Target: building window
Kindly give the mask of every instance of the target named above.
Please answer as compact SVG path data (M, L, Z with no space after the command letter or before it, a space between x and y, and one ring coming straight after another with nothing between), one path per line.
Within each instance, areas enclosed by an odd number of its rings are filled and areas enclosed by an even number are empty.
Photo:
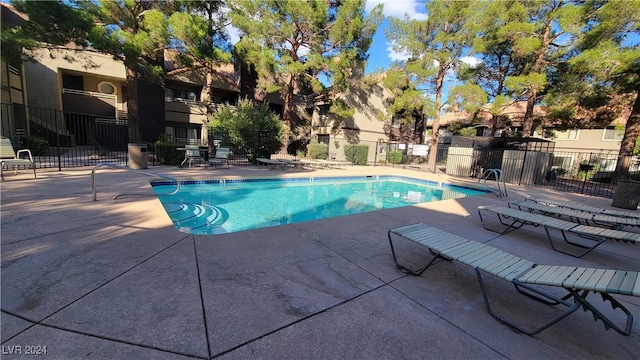
M578 138L578 130L573 129L575 130L557 131L555 133L555 138L559 140L577 140Z
M328 145L330 141L330 135L324 134L319 134L317 135L318 143L323 143Z
M117 92L116 88L111 82L105 81L101 81L103 82L98 83L98 92L105 94L116 94Z
M62 75L63 83L63 88L68 89L84 91L83 82L83 77L69 74L64 74Z
M165 88L165 101L173 101L193 103L194 102L200 101L200 96L199 92L192 90L185 90L179 89Z
M611 127L609 128L604 129L603 137L602 139L606 141L621 141L623 138L623 132Z
M553 159L553 165L552 165L554 169L561 169L565 171L569 170L570 169L573 162L573 157L571 156L554 156Z

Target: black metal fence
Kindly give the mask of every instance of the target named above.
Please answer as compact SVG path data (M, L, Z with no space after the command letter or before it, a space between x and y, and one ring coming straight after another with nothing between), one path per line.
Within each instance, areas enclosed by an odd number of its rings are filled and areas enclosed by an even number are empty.
M479 178L486 169L501 169L507 183L526 185L546 186L559 190L611 197L617 181L621 179L640 179L640 156L631 156L620 159L628 165L624 171L616 173L617 153L577 152L559 152L550 147L512 146L507 149L450 146L449 144L439 144L436 165L431 171L439 170L454 176ZM28 148L32 151L37 168L69 168L95 165L104 161L127 166L128 125L126 120L98 115L74 113L15 104L0 104L1 135L11 138L15 148ZM384 166L399 166L426 164L429 152L434 150L425 145L396 143L380 141L360 141L356 143L347 139L331 138L329 142L317 147L314 154L309 154L308 140L290 140L277 153L269 155L272 159L285 158L294 159L311 155L317 158L341 161L355 165ZM248 160L253 157L245 151L231 147L229 162L233 165L254 165ZM230 142L211 135L210 147ZM147 144L147 149L151 162L155 158L154 144Z
M0 104L0 111L3 117L2 124L2 135L11 138L14 147L19 148L25 147L31 149L37 168L68 168L94 165L101 162L109 162L121 165L127 165L128 124L126 120L98 115L64 112L58 110L12 104Z
M522 185L531 185L551 187L557 190L574 192L598 196L611 197L619 179L640 179L640 156L623 156L620 160L618 154L603 152L566 152L556 151L552 152L506 149L482 149L451 147L448 151L445 172L450 175L480 178L486 169L501 169L506 183ZM626 163L627 167L616 172L616 165L619 160Z

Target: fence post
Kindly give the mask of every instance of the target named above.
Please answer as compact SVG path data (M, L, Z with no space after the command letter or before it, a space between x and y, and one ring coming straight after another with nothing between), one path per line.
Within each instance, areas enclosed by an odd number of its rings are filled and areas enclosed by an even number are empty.
M57 120L59 119L61 115L63 115L62 111L60 111L56 113L59 116L55 116L56 122L56 127L55 125L56 131L56 142L57 142L56 146L58 162L58 167L59 171L62 171L61 160L60 138L60 122Z
M525 149L524 156L521 169L519 178L518 185L522 185L522 179L524 175L525 166L527 157L528 149L528 145Z

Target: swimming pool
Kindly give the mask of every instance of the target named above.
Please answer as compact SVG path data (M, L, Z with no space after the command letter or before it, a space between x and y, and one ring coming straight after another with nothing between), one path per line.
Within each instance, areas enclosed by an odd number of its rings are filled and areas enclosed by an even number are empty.
M427 202L485 194L482 190L399 176L360 176L356 177L257 178L181 181L179 193L172 195L163 195L175 189L175 183L164 181L155 181L151 183L163 206L179 231L194 234L219 234L326 218L405 206Z

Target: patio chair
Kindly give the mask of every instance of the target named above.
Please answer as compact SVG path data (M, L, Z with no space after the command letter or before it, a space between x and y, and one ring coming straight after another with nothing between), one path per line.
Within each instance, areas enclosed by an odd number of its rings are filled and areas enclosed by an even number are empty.
M273 160L265 158L257 158L256 161L258 167L265 166L269 166L272 170L277 168L278 166L282 169L289 166L286 162L283 161Z
M34 173L34 178L37 178L36 171L36 167L31 153L29 149L22 149L15 152L10 139L5 137L0 137L0 176L3 181L4 177L3 170L12 168L15 172L17 174L19 168L32 168ZM26 154L29 159L21 158L21 154Z
M583 225L553 217L543 215L500 206L488 205L490 206L480 206L477 208L480 219L484 228L488 230L504 234L510 231L518 229L525 225L531 225L535 227L542 226L545 230L550 245L553 250L575 257L582 257L606 241L611 240L636 244L640 242L640 233L628 232L604 228L595 226ZM572 253L556 248L551 234L550 229L554 229L560 232L564 241L569 244L579 248L585 249L585 251L580 253ZM500 223L507 227L502 231L497 231L487 226L485 219L482 214L484 212L490 212L496 214ZM592 242L589 244L576 242L568 239L567 233L573 234Z
M557 206L559 207L577 210L597 214L602 214L615 216L620 217L624 217L640 219L640 212L636 211L626 211L620 210L606 209L590 206L584 205L579 203L548 199L544 198L532 197L526 197L525 200L547 205Z
M630 335L633 323L633 317L630 311L611 295L623 295L640 296L640 275L635 271L615 270L566 266L540 265L485 244L453 235L442 230L419 223L389 230L388 237L394 262L398 268L410 274L419 276L430 266L442 260L457 261L475 269L486 308L489 314L501 322L525 334L534 335L557 323L580 308L592 312L595 320L602 320L606 330L611 328L623 335ZM482 274L489 274L506 281L511 282L520 293L535 300L554 306L559 304L567 308L540 325L531 329L523 326L498 314L491 308ZM402 238L426 247L434 256L421 270L414 270L399 264L392 238ZM602 312L592 301L598 297L586 298L590 292L600 293L604 305L608 300L614 310L623 313L626 319L623 326ZM544 290L553 288L565 289L566 294L560 297Z
M580 224L600 226L619 230L627 226L631 226L640 227L640 218L622 217L600 213L595 213L564 207L553 205L548 205L524 199L525 200L514 200L508 203L508 207L516 207L520 210L525 210L531 212L537 212L546 215L562 217L566 217L571 221Z
M184 167L186 164L191 169L195 164L196 166L201 165L208 166L208 163L205 161L201 150L200 150L198 145L185 145L185 158L179 167Z
M221 166L225 164L227 168L229 168L229 164L228 159L230 153L230 149L228 148L227 148L220 147L216 149L215 155L214 157L209 159L209 164L215 166L213 167Z

